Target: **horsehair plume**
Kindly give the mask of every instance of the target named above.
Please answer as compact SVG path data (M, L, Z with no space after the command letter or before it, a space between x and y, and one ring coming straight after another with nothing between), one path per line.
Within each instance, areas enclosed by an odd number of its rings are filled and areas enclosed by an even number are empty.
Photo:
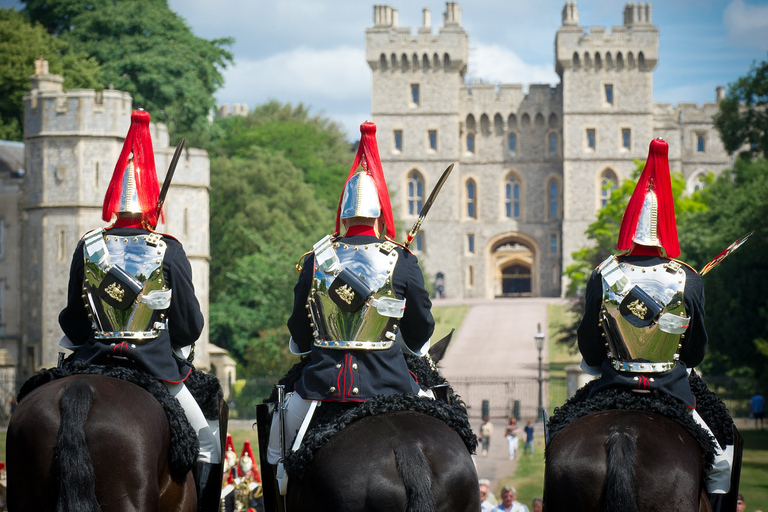
M621 224L617 246L618 250L631 250L634 244L633 240L645 198L649 190L653 191L657 197L658 207L657 235L659 242L666 252L668 257L673 258L679 256L680 250L675 217L674 200L672 192L668 158L669 145L663 139L655 139L650 142L648 157L645 166L626 208Z
M604 512L638 512L637 499L635 488L635 463L637 446L635 437L628 432L623 430L611 433L606 441L606 457L607 465L604 485L603 506Z
M438 512L437 504L432 489L431 477L432 471L429 462L421 449L409 449L401 450L395 449L394 452L397 471L405 486L407 498L406 512Z
M104 199L102 214L102 219L109 223L118 212L119 204L122 191L122 179L132 154L134 164L134 175L139 202L142 212L142 220L152 226L157 225L157 215L156 208L160 190L157 178L155 163L150 130L150 114L142 109L133 112L131 116L131 124L120 155L118 159Z
M56 512L102 512L96 496L94 469L89 453L85 431L85 423L94 397L88 383L77 381L66 388L61 397L60 402L61 421L53 453L53 477L58 480L59 490Z
M395 227L389 194L384 176L376 138L376 125L371 122L365 122L360 125L361 139L347 181L353 176L364 157L368 173L372 178L376 186L381 210L381 214L386 230L387 237L394 239L396 235ZM340 216L343 193L339 200L337 211L335 233L339 234L341 226Z

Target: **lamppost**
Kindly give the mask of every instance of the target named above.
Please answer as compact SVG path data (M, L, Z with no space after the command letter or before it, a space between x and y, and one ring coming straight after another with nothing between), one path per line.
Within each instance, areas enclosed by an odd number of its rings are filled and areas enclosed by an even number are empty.
M538 410L537 414L538 416L537 421L542 421L543 423L546 419L543 407L543 389L542 366L542 352L544 344L545 336L541 329L541 325L540 322L537 326L537 331L534 336L535 340L535 344L538 351L538 384L539 388L538 393Z

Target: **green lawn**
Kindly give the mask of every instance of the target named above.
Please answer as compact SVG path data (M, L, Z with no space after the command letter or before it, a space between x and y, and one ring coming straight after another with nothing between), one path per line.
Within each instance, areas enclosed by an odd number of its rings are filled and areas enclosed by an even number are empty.
M468 308L467 304L457 306L436 306L432 308L432 314L435 321L435 329L431 339L433 343L439 341L451 332L451 329L458 329L462 322Z

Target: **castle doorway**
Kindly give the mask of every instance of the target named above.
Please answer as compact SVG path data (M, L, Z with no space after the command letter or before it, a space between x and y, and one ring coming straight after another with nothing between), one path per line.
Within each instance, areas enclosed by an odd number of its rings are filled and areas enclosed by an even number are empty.
M535 288L534 248L532 243L520 237L507 237L494 243L491 251L492 267L494 271L494 297L527 297L534 296Z

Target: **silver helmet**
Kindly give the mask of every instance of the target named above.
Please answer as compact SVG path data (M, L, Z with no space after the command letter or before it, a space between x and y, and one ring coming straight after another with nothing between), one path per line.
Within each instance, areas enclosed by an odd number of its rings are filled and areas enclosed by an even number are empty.
M123 174L122 186L118 208L118 213L130 213L141 214L142 211L138 196L138 192L135 177L134 161L132 153L128 161L126 168Z
M658 237L658 200L654 190L649 190L644 200L633 239L636 244L648 246L662 247Z
M381 214L381 209L376 186L371 176L364 172L359 172L349 179L344 189L341 206L340 219L346 219L355 217L372 218L378 218Z

